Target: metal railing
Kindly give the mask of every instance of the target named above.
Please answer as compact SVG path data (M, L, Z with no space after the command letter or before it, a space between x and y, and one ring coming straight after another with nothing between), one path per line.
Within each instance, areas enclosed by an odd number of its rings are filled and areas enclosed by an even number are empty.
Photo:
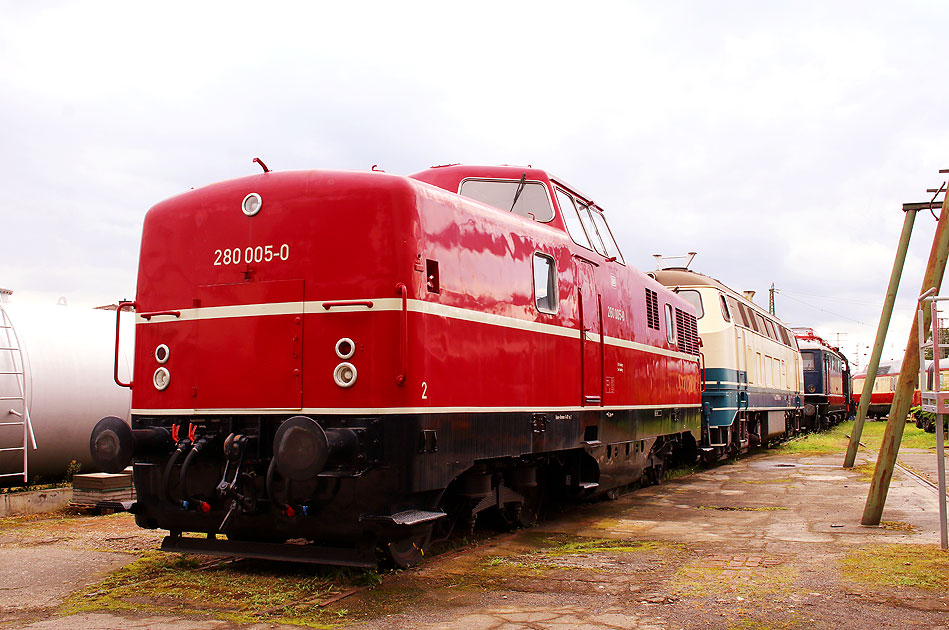
M0 452L9 452L22 451L22 471L6 473L0 473L0 478L22 476L24 484L28 483L29 445L35 450L37 447L29 411L29 406L26 393L25 362L21 344L12 321L2 303L0 301L0 330L4 331L0 339L0 353L8 353L10 370L1 371L0 375L13 377L16 384L15 395L0 396L0 402L4 403L0 410L0 427L9 426L22 426L22 439L19 446L0 447ZM22 411L14 408L16 400L22 402ZM1 412L8 402L13 404L5 413ZM6 420L11 415L19 420Z
M942 338L941 332L948 329L940 326L940 320L938 316L938 301L949 301L949 297L934 296L936 289L932 288L919 297L918 328L920 354L922 358L926 349L933 349L933 378L931 382L927 379L925 361L920 359L921 409L935 414L938 492L941 546L944 550L949 548L949 537L947 531L946 480L945 472L944 433L944 416L949 413L949 390L943 390L941 386L940 356L943 349L949 349L949 344L940 343ZM927 333L924 321L924 308L928 305L931 315L931 341L926 341ZM949 364L949 359L945 359L945 363Z

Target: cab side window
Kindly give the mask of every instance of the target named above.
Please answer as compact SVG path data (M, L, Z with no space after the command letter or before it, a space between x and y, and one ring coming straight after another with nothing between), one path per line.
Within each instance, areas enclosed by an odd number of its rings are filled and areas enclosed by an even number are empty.
M577 209L571 196L560 189L556 189L557 201L560 207L561 213L563 219L569 235L575 243L589 250L594 249L579 217Z
M534 253L533 261L534 299L537 310L546 313L556 313L558 308L557 291L556 266L552 257L541 253Z

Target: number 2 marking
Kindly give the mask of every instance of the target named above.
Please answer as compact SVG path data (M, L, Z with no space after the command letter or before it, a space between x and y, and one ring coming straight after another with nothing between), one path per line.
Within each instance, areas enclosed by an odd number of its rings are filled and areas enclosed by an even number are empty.
M427 382L422 382L422 390L421 399L426 400L427 398Z

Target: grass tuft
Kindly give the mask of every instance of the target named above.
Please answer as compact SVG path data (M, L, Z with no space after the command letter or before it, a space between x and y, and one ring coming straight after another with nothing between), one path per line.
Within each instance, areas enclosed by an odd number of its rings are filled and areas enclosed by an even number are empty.
M311 566L244 561L230 564L207 564L207 557L170 555L162 552L151 552L110 575L101 582L72 595L62 606L60 613L66 615L102 610L118 611L133 610L159 613L173 611L177 614L209 615L236 623L258 623L265 621L321 628L335 627L348 612L341 609L321 609L317 604L335 594L362 584L377 583L376 579L354 570L332 570Z
M749 507L725 506L707 506L703 505L697 507L700 509L726 511L736 511L761 512L787 510L790 508L786 507L769 506Z
M847 449L854 422L850 421L841 424L828 431L808 434L802 438L790 441L780 445L777 450L781 452L811 454L843 452ZM936 444L935 435L926 432L912 424L906 424L901 441L901 446L907 448L934 448ZM886 425L886 421L866 421L861 436L861 441L870 448L878 450L881 445Z
M934 545L877 544L865 546L847 553L842 562L842 572L845 579L880 589L896 587L912 587L932 591L943 592L949 589L949 554Z

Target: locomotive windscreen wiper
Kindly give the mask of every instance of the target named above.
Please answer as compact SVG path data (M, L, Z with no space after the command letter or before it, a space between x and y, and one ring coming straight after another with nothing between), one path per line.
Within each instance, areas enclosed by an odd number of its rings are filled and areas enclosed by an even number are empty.
M510 211L513 212L513 210L516 205L517 201L525 186L526 178L526 172L522 172L522 175L519 182Z

